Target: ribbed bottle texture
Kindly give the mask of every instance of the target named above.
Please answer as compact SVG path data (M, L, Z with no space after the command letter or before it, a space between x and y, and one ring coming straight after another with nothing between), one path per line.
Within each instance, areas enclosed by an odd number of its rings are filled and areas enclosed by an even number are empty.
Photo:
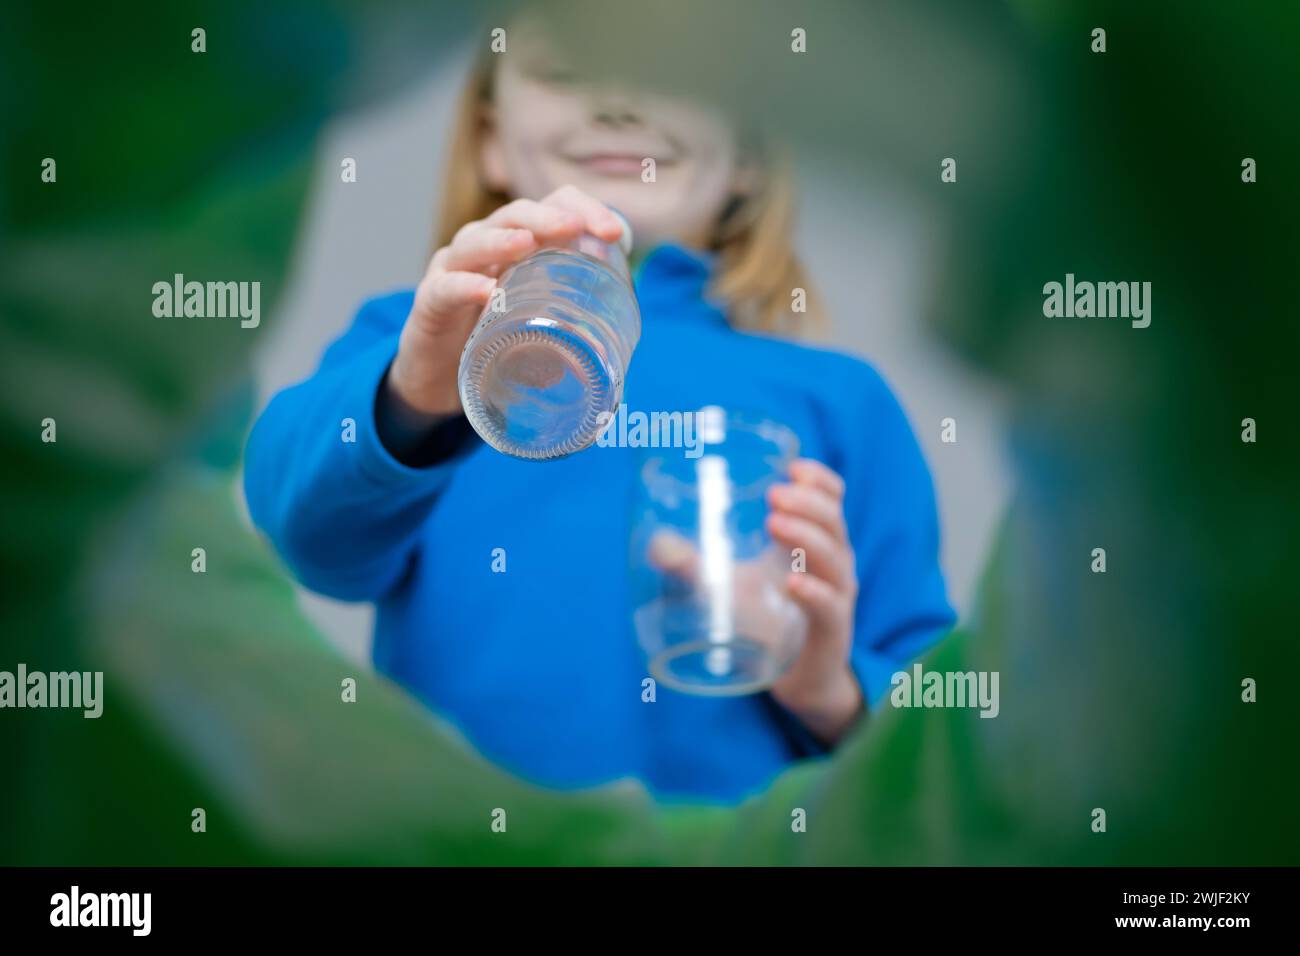
M625 258L632 242L628 225L619 243L609 243L585 234L566 247L546 247L504 272L496 292L467 341L459 364L458 383L464 413L480 436L497 451L525 459L546 460L570 454L589 446L601 434L601 412L615 413L622 396L625 376L640 333L640 317Z

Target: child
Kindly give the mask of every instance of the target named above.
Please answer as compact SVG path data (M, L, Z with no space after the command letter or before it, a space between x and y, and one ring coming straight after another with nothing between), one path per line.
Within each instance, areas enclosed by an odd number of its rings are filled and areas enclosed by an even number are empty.
M868 713L886 705L890 676L935 642L953 622L937 561L938 535L931 479L901 409L880 377L856 359L795 344L770 333L793 330L792 292L809 285L791 251L792 200L787 173L753 140L704 107L650 93L587 83L562 64L542 36L515 29L509 53L477 68L455 132L439 247L417 289L371 299L308 380L279 394L262 414L247 443L246 491L251 513L303 585L337 599L376 603L376 667L458 725L484 755L546 786L581 787L633 775L661 797L735 801L761 788L793 760L827 751ZM624 398L629 410L693 410L712 404L764 415L795 430L804 456L770 496L769 532L782 549L805 549L806 573L791 573L785 585L809 617L808 641L792 668L767 693L741 698L698 698L660 688L654 703L641 699L646 666L634 637L627 591L629 503L637 459L634 450L596 447L546 465L509 458L482 444L461 415L456 378L460 350L503 270L547 242L585 231L613 241L621 228L605 204L622 211L633 227L635 284L642 315L642 338L630 366ZM355 421L355 442L340 440L344 419ZM655 182L641 179L646 157L655 159Z

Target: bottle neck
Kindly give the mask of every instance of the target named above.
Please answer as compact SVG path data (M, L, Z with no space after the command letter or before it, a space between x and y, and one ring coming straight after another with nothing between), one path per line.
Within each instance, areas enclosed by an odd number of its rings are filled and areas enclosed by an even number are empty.
M618 244L610 243L585 232L570 243L566 247L604 263L631 282L631 265Z

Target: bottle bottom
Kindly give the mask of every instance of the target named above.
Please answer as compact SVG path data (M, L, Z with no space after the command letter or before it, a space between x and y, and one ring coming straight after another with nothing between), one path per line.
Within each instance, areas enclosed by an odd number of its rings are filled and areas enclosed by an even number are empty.
M738 635L725 642L702 640L675 645L649 662L650 671L660 683L681 692L705 696L742 696L759 692L767 688L779 678L789 662L777 657L770 648Z
M560 326L533 321L499 331L474 349L461 380L461 401L471 425L487 443L499 451L520 458L539 460L561 457L583 449L596 440L604 426L599 413L614 410L622 385L614 380L606 363L585 338Z

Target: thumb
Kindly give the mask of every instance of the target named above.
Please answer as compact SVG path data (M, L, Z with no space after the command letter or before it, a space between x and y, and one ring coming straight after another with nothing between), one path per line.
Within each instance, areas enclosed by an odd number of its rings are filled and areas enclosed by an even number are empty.
M700 560L698 551L693 542L676 531L661 529L654 533L647 549L647 559L651 566L663 573L686 582L693 582L698 574Z

